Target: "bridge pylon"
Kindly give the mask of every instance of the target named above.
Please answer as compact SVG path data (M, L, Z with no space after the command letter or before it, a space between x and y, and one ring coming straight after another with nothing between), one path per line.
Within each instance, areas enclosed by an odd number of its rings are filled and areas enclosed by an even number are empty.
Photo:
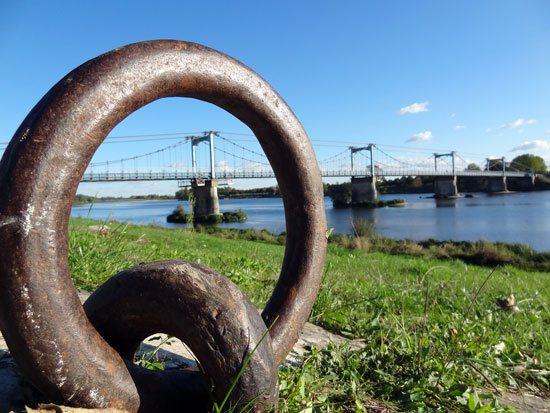
M440 154L434 153L434 165L435 171L434 190L434 194L436 198L452 198L458 196L457 179L455 171L455 151L451 151L450 153ZM437 169L438 163L438 159L444 157L451 157L451 174L446 173L440 174Z
M351 153L351 165L352 175L351 179L352 193L352 204L360 204L373 202L377 202L379 198L379 194L376 187L376 182L374 162L374 144L370 144L365 147L350 147ZM366 150L370 152L370 176L366 173L362 176L356 174L354 162L354 157L357 152L363 151Z
M218 181L215 174L214 145L214 136L217 132L209 131L203 137L191 137L192 155L192 167L195 178L191 180L191 187L195 198L194 205L194 217L208 215L220 215L219 207L218 186ZM203 179L198 176L196 161L196 146L203 141L208 141L210 148L210 179Z
M191 186L194 197L194 217L208 215L220 215L218 193L217 191L218 183L217 179L207 179L205 180L198 178L191 180Z
M487 193L493 193L508 192L507 185L506 170L506 166L505 157L495 159L488 158L486 159L487 165L487 171L491 171L491 163L495 161L500 161L502 170L502 176L488 177L487 186Z

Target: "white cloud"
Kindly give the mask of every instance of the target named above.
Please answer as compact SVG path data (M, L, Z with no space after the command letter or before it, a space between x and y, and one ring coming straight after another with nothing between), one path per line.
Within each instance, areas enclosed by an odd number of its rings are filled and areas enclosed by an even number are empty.
M515 128L517 127L529 125L534 123L536 121L532 119L531 120L527 120L520 118L514 122L508 123L510 124L503 125L498 128L502 129Z
M458 130L463 129L466 127L463 125L458 125L456 126L455 126L454 130Z
M409 113L415 113L424 112L428 111L427 104L428 106L428 101L427 101L420 103L416 102L408 106L404 107L399 110L399 114L402 115Z
M452 119L453 118L456 116L456 113L453 113L448 117Z
M529 150L550 150L550 142L548 141L538 140L535 140L531 141L527 141L518 146L515 147L510 150L510 152L524 151Z
M251 170L255 172L267 172L271 171L271 167L269 164L258 162L251 161L247 161L242 164L242 168L245 170Z
M225 160L221 160L223 161L217 161L216 164L216 170L219 171L228 172L232 172L234 171L231 164L227 161Z
M432 133L431 131L427 131L425 132L417 133L407 140L405 141L408 142L419 142L428 141L433 139Z
M550 135L550 130L546 130L548 131L545 131L545 135Z

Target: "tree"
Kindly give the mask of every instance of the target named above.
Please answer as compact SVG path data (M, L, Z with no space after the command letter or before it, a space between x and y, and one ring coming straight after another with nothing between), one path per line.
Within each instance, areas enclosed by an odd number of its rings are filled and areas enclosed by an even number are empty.
M340 184L328 184L327 191L327 195L332 199L334 207L341 207L348 206L351 202L352 195L351 182L347 182Z
M188 200L189 198L189 189L185 188L178 190L175 194L175 198L178 200Z
M537 173L542 174L547 174L547 167L545 162L543 158L530 154L525 154L517 156L513 159L509 167L514 170L523 171L527 172L533 170Z
M502 160L500 159L492 159L490 160L489 161L489 168L488 170L486 166L484 170L497 171L502 171ZM510 166L510 163L506 162L505 163L505 169L508 170Z
M411 183L412 188L418 189L423 187L423 181L421 177L419 176L418 176L414 178L414 179Z
M473 170L480 171L481 169L478 165L474 163L470 163L469 165L468 163L466 170L471 170L469 171Z

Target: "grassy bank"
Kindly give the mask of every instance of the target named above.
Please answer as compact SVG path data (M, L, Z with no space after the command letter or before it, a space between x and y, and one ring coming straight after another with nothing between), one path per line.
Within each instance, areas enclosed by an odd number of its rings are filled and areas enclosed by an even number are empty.
M357 219L352 222L355 235L351 236L339 234L334 234L329 238L329 242L344 248L360 250L367 253L376 252L394 255L406 255L449 260L458 259L466 263L492 267L498 265L512 265L523 269L550 272L550 252L539 253L527 245L519 244L494 243L482 240L476 241L441 241L430 239L424 241L404 240L395 240L375 235L373 224L367 220Z
M354 353L345 347L330 347L321 351L313 350L300 366L283 368L280 373L281 411L380 411L385 404L400 412L439 409L455 411L476 411L484 403L495 403L493 396L504 388L528 389L540 394L548 394L550 375L550 273L527 271L508 265L500 266L493 271L487 267L470 265L459 259L441 260L426 256L395 255L340 247L337 243L330 243L321 290L310 318L311 322L348 337L364 340L366 347ZM87 227L92 221L71 218L69 262L76 286L92 290L116 272L141 262L162 259L186 259L204 264L226 275L241 287L257 307L264 306L277 279L284 251L284 239L262 231L235 233L225 239L186 230L112 224L108 235L88 231ZM513 292L519 312L505 311L495 303L496 298L508 297ZM492 407L482 411L498 411L503 408ZM239 238L244 236L261 241L251 241Z
M468 264L484 266L491 268L497 265L510 265L527 270L550 272L550 252L538 252L526 245L518 244L494 243L482 240L476 241L441 241L430 239L424 241L404 240L395 240L377 235L374 231L374 226L367 220L358 219L351 222L356 235L350 236L343 234L332 233L328 240L329 244L351 250L357 250L367 253L377 252L392 255L406 255L419 257L434 258L442 260L453 260L458 259ZM266 230L220 228L213 226L198 226L194 230L199 233L208 234L225 239L235 239L258 240L285 245L285 234L276 235Z

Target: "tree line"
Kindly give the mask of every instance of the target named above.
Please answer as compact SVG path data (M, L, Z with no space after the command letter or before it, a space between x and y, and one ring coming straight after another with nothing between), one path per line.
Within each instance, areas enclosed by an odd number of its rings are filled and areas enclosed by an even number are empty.
M221 187L218 187L218 197L223 199L224 198L259 198L280 197L281 195L278 186L273 186L261 188L245 189L238 189L228 186ZM179 200L188 200L193 191L189 188L182 188L175 193L175 198Z

